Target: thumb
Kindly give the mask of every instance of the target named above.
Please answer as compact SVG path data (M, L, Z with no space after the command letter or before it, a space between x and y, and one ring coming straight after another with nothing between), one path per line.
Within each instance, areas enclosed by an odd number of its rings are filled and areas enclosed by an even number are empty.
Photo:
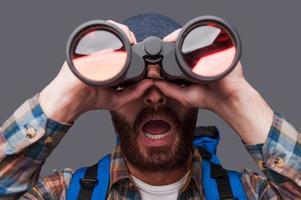
M208 85L192 84L186 87L183 87L179 85L170 83L165 81L155 81L154 85L160 89L165 95L178 101L183 105L188 107L207 108L206 98L207 99L209 95Z
M185 105L186 105L185 98L185 92L187 92L183 89L186 89L178 85L169 83L165 81L156 80L154 83L155 86L165 95L169 97L177 100L181 103Z
M166 42L176 42L178 36L181 30L181 29L182 28L178 29L168 35L163 38L163 41Z
M139 82L124 89L116 92L112 99L114 107L112 110L117 110L121 108L128 103L137 99L141 96L143 95L146 90L154 85L153 81L149 79L144 79Z

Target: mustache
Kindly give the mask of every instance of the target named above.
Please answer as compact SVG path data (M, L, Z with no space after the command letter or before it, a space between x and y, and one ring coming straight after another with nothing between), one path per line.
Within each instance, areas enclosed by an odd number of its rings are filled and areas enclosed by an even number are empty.
M170 108L167 106L160 106L158 107L150 106L143 109L138 113L134 122L133 127L136 133L137 133L138 130L142 122L146 119L150 119L156 116L157 117L168 118L173 124L177 126L181 124L181 122L174 110Z

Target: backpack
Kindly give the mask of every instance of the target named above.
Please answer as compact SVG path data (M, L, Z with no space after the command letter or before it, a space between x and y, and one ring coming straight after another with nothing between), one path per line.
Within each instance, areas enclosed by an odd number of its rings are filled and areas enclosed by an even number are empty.
M222 167L216 153L216 148L220 139L218 129L214 126L200 126L195 128L193 144L198 150L202 158L202 184L206 200L216 200L220 199L227 200L246 200L247 198L238 172L231 170L227 170ZM110 155L108 154L101 159L95 164L89 167L84 167L77 170L73 175L66 193L66 200L105 200L107 196L110 178Z

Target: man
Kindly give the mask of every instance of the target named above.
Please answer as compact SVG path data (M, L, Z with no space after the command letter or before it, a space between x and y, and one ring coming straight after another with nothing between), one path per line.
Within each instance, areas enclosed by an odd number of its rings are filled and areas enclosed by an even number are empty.
M169 83L160 76L160 65L148 65L146 70L147 74L146 78L131 86L117 91L109 88L92 87L83 83L73 75L65 63L56 78L40 92L25 102L2 126L0 130L0 189L1 199L45 199L64 200L74 170L68 169L54 172L48 176L39 179L39 173L43 163L77 118L86 111L97 109L105 109L110 111L115 129L120 138L120 143L113 151L110 171L111 175L108 199L204 199L203 187L200 181L202 156L192 147L192 136L196 121L199 108L211 110L223 118L238 134L248 150L267 177L260 176L255 172L246 169L241 172L241 180L248 199L301 199L301 175L300 168L301 164L300 133L284 119L282 115L275 113L256 90L248 83L243 74L240 62L228 76L221 80L208 84L195 84L185 87ZM157 36L168 42L175 42L181 26L174 21L166 17L154 14L137 15L127 20L122 24L108 20L123 30L133 45L151 35Z

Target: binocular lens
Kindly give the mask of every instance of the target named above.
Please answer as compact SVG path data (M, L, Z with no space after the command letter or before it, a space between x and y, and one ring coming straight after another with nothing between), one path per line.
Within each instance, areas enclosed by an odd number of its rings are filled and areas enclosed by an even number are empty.
M66 51L68 65L74 74L84 82L95 86L114 87L126 87L131 84L138 82L146 76L146 66L150 64L157 64L161 65L161 73L165 80L179 84L185 84L188 82L201 83L218 80L224 77L233 70L240 58L241 52L241 43L237 32L232 26L220 18L212 16L200 16L186 23L181 30L175 43L164 42L158 37L151 36L136 44L130 44L127 35L117 26L102 20L97 20L86 22L73 31L68 41Z
M125 46L118 36L108 30L104 30L102 26L94 26L89 28L82 32L77 35L72 47L71 53L71 57L73 65L79 74L92 81L103 82L108 81L112 79L121 72L125 65L127 58L127 51L125 50Z
M232 35L226 28L216 23L210 22L205 22L190 30L184 37L180 51L184 60L186 64L194 74L203 77L211 77L216 76L223 73L229 69L232 65L235 60L236 52L236 47L235 42Z

